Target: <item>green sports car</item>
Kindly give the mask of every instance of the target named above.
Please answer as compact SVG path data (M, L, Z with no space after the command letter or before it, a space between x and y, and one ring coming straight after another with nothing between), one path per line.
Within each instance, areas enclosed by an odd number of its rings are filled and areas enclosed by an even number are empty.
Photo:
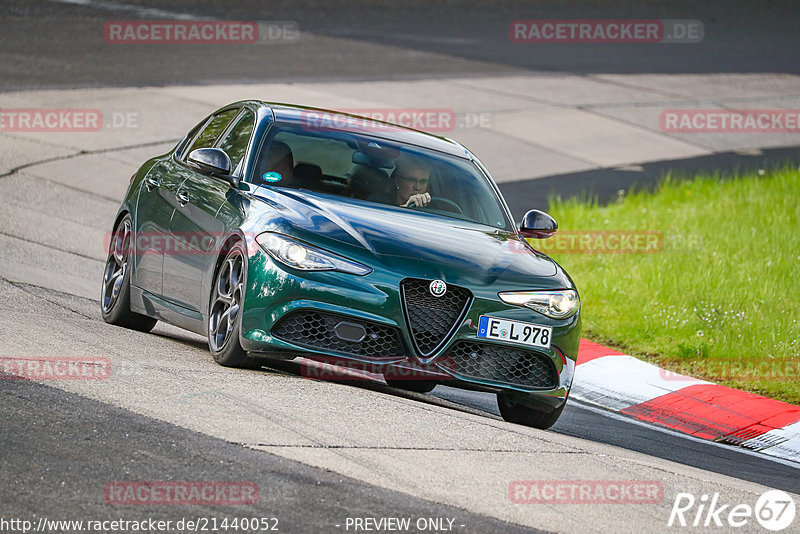
M571 279L558 264L527 241L549 237L556 231L556 222L542 211L530 210L518 228L488 171L466 148L454 141L394 125L339 112L258 101L244 101L225 106L195 126L169 153L147 160L133 176L113 226L102 284L101 311L106 322L147 332L160 320L206 336L213 359L224 366L257 367L264 357L290 359L298 356L347 365L358 362L383 375L389 385L425 393L439 384L496 393L501 414L506 420L541 428L550 427L562 413L572 383L580 336L580 299Z

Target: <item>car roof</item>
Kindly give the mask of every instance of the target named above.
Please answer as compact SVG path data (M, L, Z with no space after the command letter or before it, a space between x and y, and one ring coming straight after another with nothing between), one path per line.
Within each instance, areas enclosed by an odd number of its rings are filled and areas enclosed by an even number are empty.
M308 125L311 120L324 121L324 128L332 130L360 134L430 149L466 159L472 159L471 155L467 149L453 140L410 128L353 114L328 109L273 102L259 101L247 101L247 103L254 104L268 108L272 111L276 122L300 125ZM363 126L364 120L368 121L367 126ZM386 129L379 126L387 125Z

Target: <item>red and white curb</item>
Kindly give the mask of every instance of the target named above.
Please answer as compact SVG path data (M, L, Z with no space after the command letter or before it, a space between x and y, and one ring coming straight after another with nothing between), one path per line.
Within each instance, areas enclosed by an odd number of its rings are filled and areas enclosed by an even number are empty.
M739 446L768 455L800 463L800 407L672 372L589 341L581 339L578 361L570 397L683 433L700 438Z

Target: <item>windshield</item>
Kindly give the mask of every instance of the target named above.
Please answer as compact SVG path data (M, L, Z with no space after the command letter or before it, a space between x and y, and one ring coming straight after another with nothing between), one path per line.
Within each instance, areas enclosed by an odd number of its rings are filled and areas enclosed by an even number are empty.
M506 230L511 227L500 200L486 177L471 161L426 149L362 135L332 130L323 132L313 131L296 126L275 124L261 148L252 181L255 184L299 189L357 199L420 211L445 217L469 221ZM419 195L427 195L424 201L420 201Z

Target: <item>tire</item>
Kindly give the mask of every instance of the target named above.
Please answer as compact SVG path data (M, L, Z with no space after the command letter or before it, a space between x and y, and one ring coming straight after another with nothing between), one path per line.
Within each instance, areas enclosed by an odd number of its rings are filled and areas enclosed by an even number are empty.
M132 219L127 213L115 228L109 243L109 253L104 270L100 304L102 317L107 323L143 332L150 332L158 321L156 319L132 312L130 308L130 275L129 260L131 252Z
M207 337L210 351L214 360L222 366L251 369L261 367L261 359L250 357L240 344L241 307L243 300L246 275L246 265L245 256L241 243L237 241L231 246L219 267L215 276L211 292L207 330Z
M552 411L538 410L520 403L515 403L512 396L502 393L497 393L497 404L502 417L505 421L539 429L547 429L554 425L559 418L566 405L566 401L558 408Z
M421 380L412 380L392 379L384 377L384 379L389 386L396 388L419 393L428 393L434 389L437 384L433 381Z

